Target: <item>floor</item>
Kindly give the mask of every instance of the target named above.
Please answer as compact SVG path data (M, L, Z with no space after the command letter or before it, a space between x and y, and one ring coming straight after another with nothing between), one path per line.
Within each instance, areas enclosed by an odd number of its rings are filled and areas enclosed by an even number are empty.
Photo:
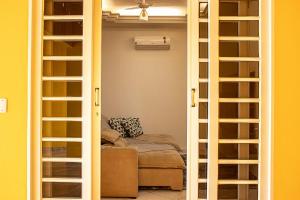
M185 200L186 198L186 191L178 191L160 190L143 190L139 192L139 197L135 199L138 200ZM101 198L101 200L134 200L131 198Z

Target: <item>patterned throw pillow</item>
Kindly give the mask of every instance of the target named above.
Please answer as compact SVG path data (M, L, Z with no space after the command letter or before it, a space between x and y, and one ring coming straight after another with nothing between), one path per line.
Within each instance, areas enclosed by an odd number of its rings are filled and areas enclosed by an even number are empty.
M124 119L122 124L127 134L131 137L136 137L143 134L143 131L140 123L139 118L133 118L132 117Z
M115 130L119 132L124 139L127 135L125 130L122 124L123 124L124 118L111 118L108 122L110 126L113 130Z

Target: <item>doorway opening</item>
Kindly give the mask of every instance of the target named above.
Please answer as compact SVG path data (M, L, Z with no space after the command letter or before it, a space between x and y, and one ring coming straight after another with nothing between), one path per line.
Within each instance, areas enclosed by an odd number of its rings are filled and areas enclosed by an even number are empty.
M186 0L166 1L141 1L137 4L126 1L109 0L103 2L102 41L101 91L102 99L102 147L101 192L103 197L133 197L144 198L148 196L158 200L162 194L171 199L185 199L186 180L187 118L187 6ZM107 137L112 135L116 133L114 140L107 141Z
M165 0L130 2L119 0L104 0L101 12L101 1L32 0L32 11L30 41L31 51L29 56L30 67L28 142L28 200L65 198L72 199L100 199L100 177L103 198L149 197L153 199L194 199L270 199L271 191L272 93L270 89L272 85L271 7L271 1L246 0L211 0L189 1L188 9L184 0L169 1Z

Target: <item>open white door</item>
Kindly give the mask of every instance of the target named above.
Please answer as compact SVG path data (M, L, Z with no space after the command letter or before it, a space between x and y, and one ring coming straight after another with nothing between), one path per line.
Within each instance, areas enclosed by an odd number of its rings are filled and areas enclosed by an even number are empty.
M271 40L267 37L271 35L271 27L267 24L271 23L270 1L266 0L261 1L257 0L246 1L242 0L201 0L199 1L189 1L189 91L189 148L190 155L189 186L188 199L207 199L211 200L222 199L238 199L261 200L270 199L270 186L271 152L271 109L271 80Z
M28 195L30 200L51 199L100 199L100 118L99 113L100 100L97 88L100 88L99 72L101 55L99 51L101 44L99 39L101 31L101 1L38 0L32 0L32 12L31 61L31 95L30 126L29 131L31 143L30 156L30 190ZM94 26L97 26L98 33L94 34ZM93 41L99 42L94 46ZM93 59L99 54L96 60Z

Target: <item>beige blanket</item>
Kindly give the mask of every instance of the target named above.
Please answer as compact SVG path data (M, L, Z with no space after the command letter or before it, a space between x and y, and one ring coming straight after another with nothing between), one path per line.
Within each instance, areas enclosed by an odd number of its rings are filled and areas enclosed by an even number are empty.
M127 141L130 147L135 147L138 151L138 158L139 168L166 168L181 169L185 168L185 164L178 151L181 151L181 148L177 145L172 137L168 135L150 134L146 134L135 138L128 138Z
M164 134L144 134L136 138L128 138L127 140L129 144L165 144L173 146L177 151L181 152L182 150L181 148L176 142L172 136Z

